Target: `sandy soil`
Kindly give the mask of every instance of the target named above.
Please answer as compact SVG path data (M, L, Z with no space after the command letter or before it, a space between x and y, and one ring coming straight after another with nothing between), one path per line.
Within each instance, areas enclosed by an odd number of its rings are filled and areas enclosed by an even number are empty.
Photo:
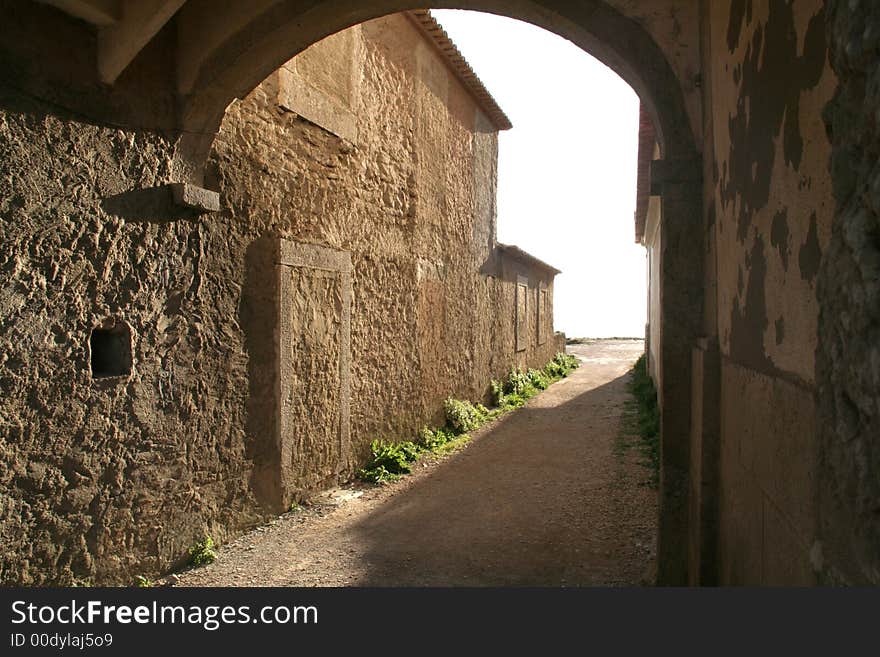
M527 406L474 433L474 441L448 457L423 459L408 478L379 488L356 483L326 492L309 506L283 516L221 548L213 565L180 574L180 586L623 586L651 583L653 576L654 544L657 510L656 493L644 484L647 475L634 451L619 450L621 415L628 369L643 350L642 341L603 341L568 347L583 363L572 375L531 400Z

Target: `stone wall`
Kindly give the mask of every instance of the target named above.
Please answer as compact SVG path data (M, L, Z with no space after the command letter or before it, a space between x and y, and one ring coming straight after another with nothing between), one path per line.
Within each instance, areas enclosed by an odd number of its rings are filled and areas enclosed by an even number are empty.
M251 435L246 430L248 355L239 347L242 319L237 281L222 278L214 263L227 256L227 227L208 217L191 216L174 207L163 184L169 181L173 146L158 136L89 125L71 117L59 118L56 110L22 98L6 88L0 101L0 212L3 328L0 346L0 528L0 578L4 583L59 584L78 581L125 582L138 572L156 572L176 560L204 530L222 540L228 527L239 527L260 518L249 491ZM93 379L90 370L90 337L92 330L115 318L130 326L133 357L130 376Z
M366 455L370 439L410 437L423 424L440 422L443 397L483 399L489 382L515 363L541 366L560 346L552 336L540 346L534 333L525 353L513 349L515 286L498 267L494 242L496 133L467 93L411 25L398 16L363 25L317 47L348 52L357 85L338 85L338 75L324 75L315 52L276 74L229 110L214 148L208 178L223 200L220 213L202 214L175 205L170 190L174 144L156 133L96 126L5 83L0 96L0 269L3 273L0 391L0 581L7 584L126 583L139 573L155 575L169 567L206 533L219 541L350 472ZM288 354L302 354L286 397L299 404L303 387L313 395L329 360L343 353L337 329L350 312L349 443L299 442L295 431L282 454L278 439L285 418L278 411L281 241L344 253L351 260L349 303L339 275L288 272ZM92 376L93 329L116 326L130 333L130 372L101 378ZM334 440L343 421L341 380L327 384L327 405L294 406L289 417L306 418ZM291 70L334 101L312 117L319 122L332 109L337 123L324 128L290 110ZM305 448L314 467L297 470L297 451ZM334 335L324 359L305 359ZM545 272L527 272L535 295ZM312 336L312 343L299 341L297 330ZM552 276L547 283L552 317Z
M834 143L831 167L836 216L817 280L820 305L816 372L818 381L820 526L822 540L816 555L823 582L862 585L880 585L880 426L880 229L880 187L877 170L880 154L877 113L880 108L877 61L877 36L880 32L880 9L875 2L827 2L831 64L842 82L825 112L827 128Z
M688 546L690 583L803 585L817 582L823 570L818 500L820 466L816 401L819 307L818 276L830 239L834 212L828 163L832 147L821 116L838 83L827 56L825 8L821 2L788 3L752 0L702 3L702 82L704 99L703 254L667 250L657 225L669 220L653 200L645 207L645 242L650 254L649 344L652 376L663 381L656 352L669 318L662 317L663 284L657 259L689 257L696 268L703 258L703 335L693 346L691 391Z

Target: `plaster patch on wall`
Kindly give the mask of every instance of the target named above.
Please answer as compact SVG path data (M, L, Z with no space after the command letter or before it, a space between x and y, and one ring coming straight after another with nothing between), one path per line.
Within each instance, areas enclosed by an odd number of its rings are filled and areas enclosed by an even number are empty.
M714 148L720 173L714 197L717 213L718 328L723 352L732 356L730 319L745 312L749 265L756 235L763 240L766 263L764 304L766 317L772 318L761 333L750 339L763 346L766 358L755 361L768 365L765 373L789 377L808 385L814 380L814 359L818 310L814 284L797 271L799 252L808 239L812 215L816 215L816 248L812 253L819 261L830 236L831 210L829 201L830 183L826 172L830 143L819 113L833 92L836 79L826 61L821 3L754 3L751 21L743 19L738 45L732 54L724 46L713 63L712 94L714 101ZM712 40L724 44L730 24L730 3L711 4ZM777 343L774 321L784 317L785 338ZM739 78L730 74L739 69Z
M751 0L732 0L730 8L730 12L727 35L727 43L729 51L732 53L736 50L744 23L747 25L751 22L751 10L752 4Z

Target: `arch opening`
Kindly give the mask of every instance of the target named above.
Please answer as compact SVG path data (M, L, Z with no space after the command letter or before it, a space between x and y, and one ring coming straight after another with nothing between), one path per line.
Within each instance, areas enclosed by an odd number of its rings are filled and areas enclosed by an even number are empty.
M492 2L459 3L437 3L445 8L477 9L529 22L570 40L610 67L636 91L656 129L655 134L662 155L681 169L664 178L660 192L663 243L676 251L673 258L658 252L659 295L664 327L657 350L662 370L681 374L664 382L659 391L663 416L661 423L663 442L658 559L661 564L657 580L666 583L687 582L689 437L691 413L690 348L702 325L702 263L679 257L682 252L697 252L701 247L702 204L698 160L690 119L679 81L658 46L632 19L626 18L604 3L591 3L592 10L580 15L551 14L541 9L542 3L528 3L513 11ZM323 3L310 14L286 25L280 16L259 18L273 26L260 42L251 31L246 46L230 36L185 83L189 92L183 113L185 130L178 148L178 162L187 162L180 168L198 176L228 104L248 95L266 76L317 40L373 18L388 15L388 10L409 9L409 3L384 3L343 12L341 2ZM614 34L610 45L596 34ZM241 62L253 62L247 68Z

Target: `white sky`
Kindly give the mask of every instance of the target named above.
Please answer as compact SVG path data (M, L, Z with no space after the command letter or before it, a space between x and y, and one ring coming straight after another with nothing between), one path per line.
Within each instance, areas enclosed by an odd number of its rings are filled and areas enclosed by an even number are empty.
M514 244L563 271L556 279L554 297L555 328L572 337L644 336L646 310L646 257L644 248L634 243L634 222L639 99L630 87L611 70L573 44L556 35L529 24L488 14L455 10L433 10L434 14L515 126L499 136L498 240Z

